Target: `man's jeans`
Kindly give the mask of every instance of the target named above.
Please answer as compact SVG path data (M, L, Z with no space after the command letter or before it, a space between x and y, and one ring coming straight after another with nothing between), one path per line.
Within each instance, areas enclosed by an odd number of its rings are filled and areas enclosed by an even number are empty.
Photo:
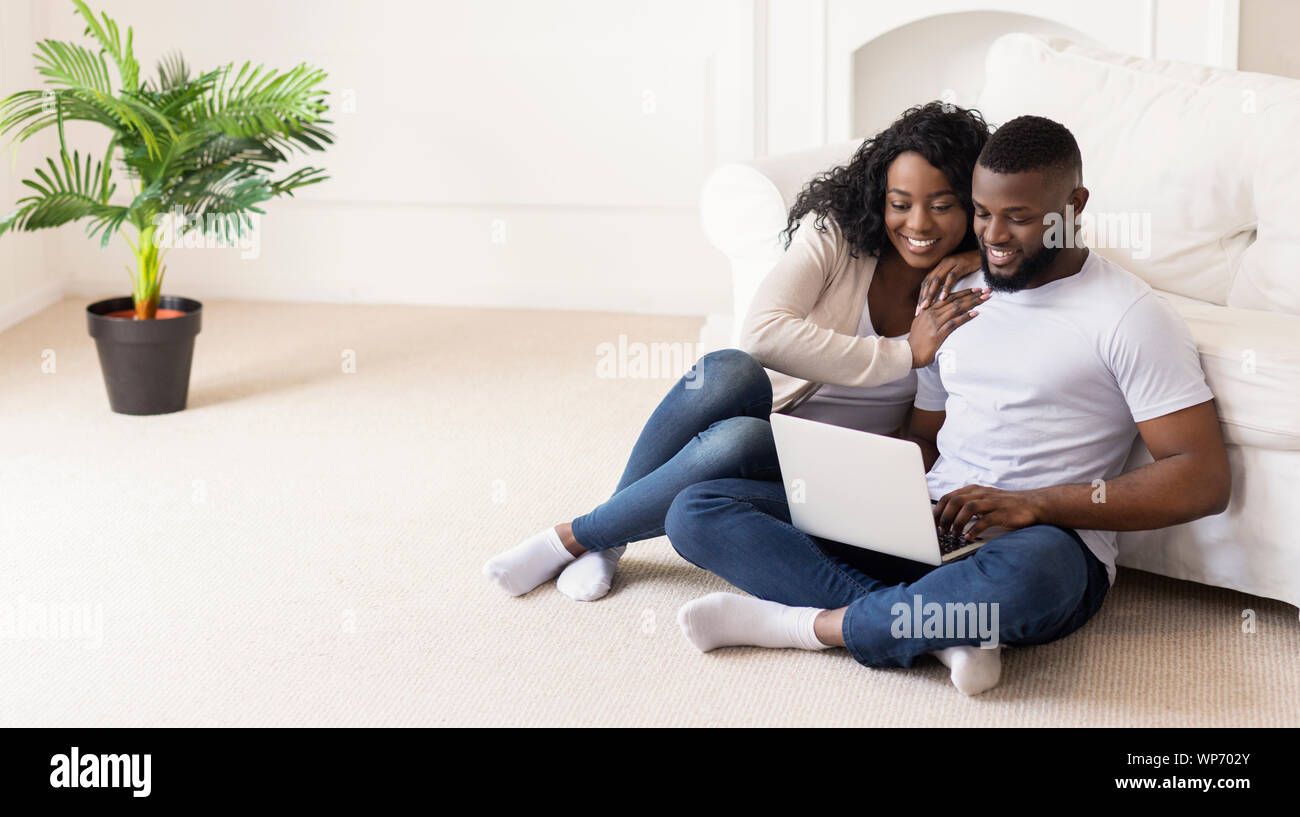
M738 349L725 349L702 356L689 374L678 381L657 407L638 438L613 496L587 514L572 520L572 534L586 550L597 551L663 535L666 512L678 493L694 483L726 477L743 477L760 480L781 479L770 423L772 396L770 380L762 366L751 356Z
M867 666L910 666L917 656L952 646L979 644L986 639L968 627L962 637L954 630L911 626L930 617L936 603L949 619L949 606L974 604L992 621L989 611L996 610L997 642L1010 645L1039 644L1061 638L1082 626L1099 610L1110 584L1105 568L1073 531L1043 524L1006 533L963 558L937 568L809 536L792 527L785 492L781 482L728 478L697 484L681 492L672 503L665 526L674 549L689 561L757 597L788 605L832 609L846 607L842 632L849 653Z

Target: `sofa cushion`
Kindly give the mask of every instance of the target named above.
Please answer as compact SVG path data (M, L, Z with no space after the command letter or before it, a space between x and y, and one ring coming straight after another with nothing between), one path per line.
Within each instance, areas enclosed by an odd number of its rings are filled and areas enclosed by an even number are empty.
M1160 293L1188 324L1199 351L1207 382L1216 398L1216 406L1227 443L1269 449L1300 450L1300 342L1300 316L1219 306L1167 293Z
M1040 114L1064 123L1075 134L1084 156L1084 183L1092 193L1086 212L1109 220L1094 235L1093 247L1161 290L1217 304L1300 314L1300 221L1292 215L1300 198L1292 180L1300 177L1300 157L1293 148L1300 125L1300 81L1127 56L1025 34L1010 34L997 39L987 55L985 87L977 104L989 121L998 124L1022 114ZM1124 241L1123 221L1138 230ZM1103 246L1115 239L1129 246Z

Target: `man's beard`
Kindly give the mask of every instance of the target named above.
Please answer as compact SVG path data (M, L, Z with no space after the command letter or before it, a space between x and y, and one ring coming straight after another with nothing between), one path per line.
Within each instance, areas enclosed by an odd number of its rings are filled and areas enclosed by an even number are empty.
M986 285L995 292L1014 292L1023 290L1033 283L1035 279L1043 273L1056 257L1062 248L1058 247L1045 247L1033 256L1025 256L1018 270L1010 276L999 275L991 271L986 250L981 245L980 252L982 268L987 271L985 277Z

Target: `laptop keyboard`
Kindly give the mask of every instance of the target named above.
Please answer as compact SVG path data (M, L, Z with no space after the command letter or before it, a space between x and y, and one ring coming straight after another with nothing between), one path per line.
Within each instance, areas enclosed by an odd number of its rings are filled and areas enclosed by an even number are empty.
M939 530L936 524L941 557L945 556L968 545L972 544L972 542L964 540L962 536ZM931 499L931 505L933 506L937 504L936 500Z
M960 536L949 533L950 532L939 531L938 536L941 555L947 555L972 543L965 540Z

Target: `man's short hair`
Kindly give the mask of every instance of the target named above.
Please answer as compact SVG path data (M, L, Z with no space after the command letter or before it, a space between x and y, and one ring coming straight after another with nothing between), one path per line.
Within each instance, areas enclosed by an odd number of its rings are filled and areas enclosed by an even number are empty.
M1062 174L1081 180L1082 161L1079 147L1072 133L1062 124L1041 116L1026 115L1010 120L994 131L981 151L977 163L993 172L1006 174L1039 171L1051 176Z

